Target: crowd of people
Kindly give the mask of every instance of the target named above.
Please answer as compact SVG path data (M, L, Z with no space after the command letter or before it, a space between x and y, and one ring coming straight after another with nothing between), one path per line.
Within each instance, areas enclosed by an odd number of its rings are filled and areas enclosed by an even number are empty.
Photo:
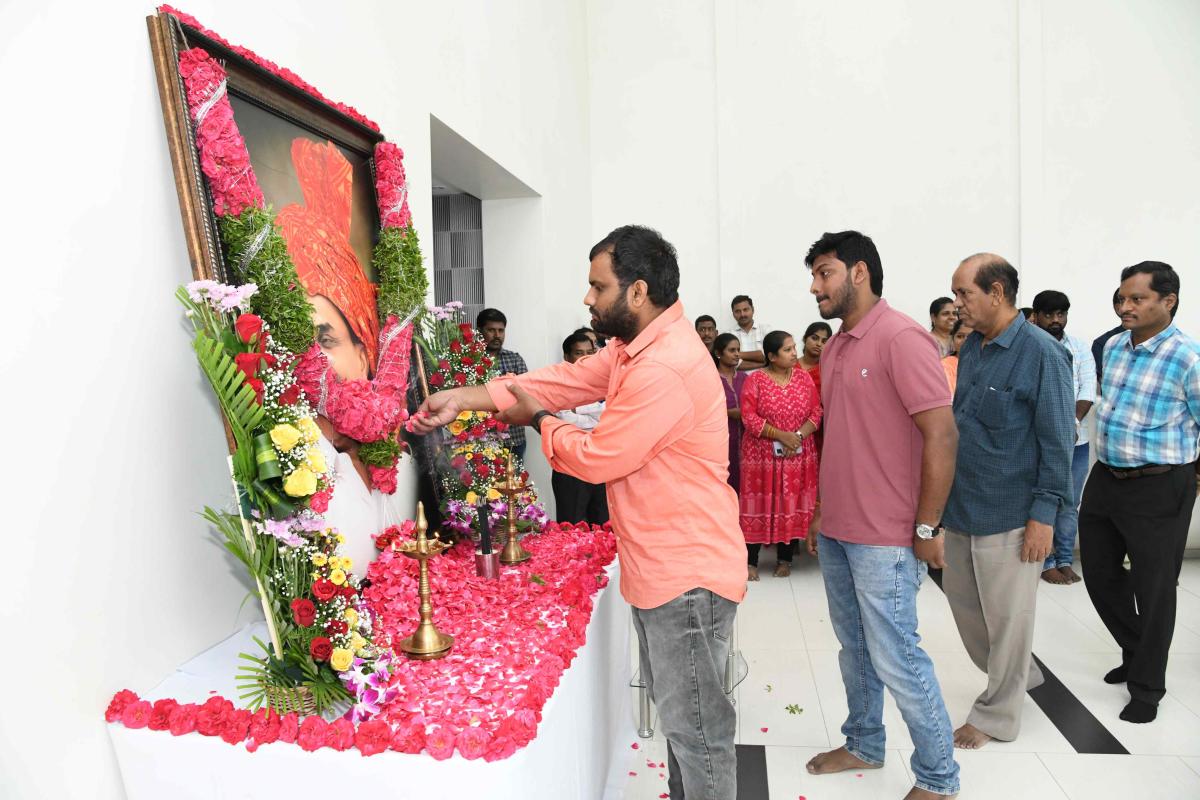
M776 576L786 576L799 548L819 558L849 709L842 746L810 760L810 774L879 768L884 760L883 688L891 690L913 741L911 798L956 795L960 784L954 750L1018 737L1024 693L1044 680L1031 652L1038 580L1065 585L1081 580L1072 563L1077 531L1085 589L1122 651L1122 660L1103 679L1128 689L1123 721L1150 722L1165 691L1166 664L1175 620L1176 585L1195 499L1200 455L1200 344L1174 326L1181 281L1170 265L1149 260L1120 270L1112 304L1121 324L1089 345L1066 332L1070 301L1061 291L1041 291L1027 313L1016 306L1019 272L1000 255L981 253L965 258L951 274L951 294L931 303L928 329L883 300L884 270L873 240L857 231L825 233L804 257L819 315L841 325L811 324L800 340L755 320L752 298L739 294L730 304L736 327L723 334L708 314L689 323L678 297L679 271L674 248L652 229L630 225L613 231L589 251L587 304L593 324L564 340L562 364L432 396L413 419L417 431L432 431L466 409L497 411L503 421L533 428L556 475L604 490L618 539L622 594L632 606L642 669L668 742L671 797L733 798L736 793L735 715L722 683L733 620L765 545L776 546ZM964 646L988 681L961 726L953 728L931 660L919 645L916 594L929 568L937 568ZM1095 405L1095 466L1085 418ZM586 516L591 502L563 505Z

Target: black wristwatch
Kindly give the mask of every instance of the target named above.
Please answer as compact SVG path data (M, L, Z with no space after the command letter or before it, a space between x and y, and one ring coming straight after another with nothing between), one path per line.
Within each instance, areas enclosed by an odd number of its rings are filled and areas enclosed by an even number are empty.
M540 434L542 433L540 429L543 418L554 416L551 412L545 410L541 410L536 413L533 416L530 423L530 426Z

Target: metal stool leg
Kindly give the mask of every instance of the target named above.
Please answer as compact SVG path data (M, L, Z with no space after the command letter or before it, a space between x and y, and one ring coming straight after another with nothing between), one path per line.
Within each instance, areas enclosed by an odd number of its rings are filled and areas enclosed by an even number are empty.
M649 694L645 682L641 681L638 685L639 707L639 722L638 735L640 738L647 739L653 736L654 730L651 724L651 704Z

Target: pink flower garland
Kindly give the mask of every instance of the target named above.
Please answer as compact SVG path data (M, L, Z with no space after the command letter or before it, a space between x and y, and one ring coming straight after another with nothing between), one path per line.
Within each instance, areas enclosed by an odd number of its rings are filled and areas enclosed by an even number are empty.
M158 6L158 12L173 15L186 25L198 31L207 37L224 45L234 52L320 101L373 130L380 131L379 126L352 107L342 103L333 101L326 97L314 86L305 81L289 69L280 66L258 55L249 49L230 43L218 34L206 28L193 17L168 5Z
M403 165L403 150L396 144L389 142L381 142L375 147L376 190L381 216L381 226L385 228L411 228L412 219L407 200L408 193L405 169Z
M364 757L390 750L414 754L424 751L439 761L459 752L464 758L491 761L507 758L534 739L543 707L584 641L594 593L608 581L603 571L615 556L615 538L608 528L551 524L544 533L523 542L534 558L517 568L505 568L499 581L476 578L471 548L460 546L431 562L436 620L440 628L456 637L454 652L437 662L398 661L392 683L401 689L397 698L375 718L355 725L344 717L330 724L318 716L280 715L266 708L252 713L217 695L198 705L163 699L150 703L127 689L116 693L105 712L106 722L182 735L194 732L233 744L244 743L248 751L276 741L299 745L305 751L358 749ZM379 632L396 640L410 632L417 612L416 562L386 551L370 568L367 600L380 622Z
M208 180L215 214L236 216L249 206L264 207L265 200L252 168L247 147L235 121L226 90L226 73L221 65L200 48L193 48L180 53L179 70L184 82L187 104L194 123L201 167Z

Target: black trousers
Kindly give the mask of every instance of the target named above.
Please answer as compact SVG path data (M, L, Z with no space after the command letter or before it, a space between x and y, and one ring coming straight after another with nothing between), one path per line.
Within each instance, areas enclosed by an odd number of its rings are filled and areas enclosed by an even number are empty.
M559 522L585 522L597 525L601 525L610 520L605 485L588 483L568 474L554 471L552 475L552 484L557 512L556 517Z
M791 563L798 540L792 540L788 542L776 544L777 550L777 561L782 562ZM760 551L763 545L759 544L753 544L747 543L748 565L757 567Z
M1195 499L1196 477L1193 464L1180 465L1163 474L1119 481L1105 466L1096 463L1085 486L1079 517L1080 556L1086 588L1096 611L1122 649L1130 697L1156 705L1165 693L1165 674L1176 618L1177 584ZM1127 570L1123 563L1127 555L1131 563Z

